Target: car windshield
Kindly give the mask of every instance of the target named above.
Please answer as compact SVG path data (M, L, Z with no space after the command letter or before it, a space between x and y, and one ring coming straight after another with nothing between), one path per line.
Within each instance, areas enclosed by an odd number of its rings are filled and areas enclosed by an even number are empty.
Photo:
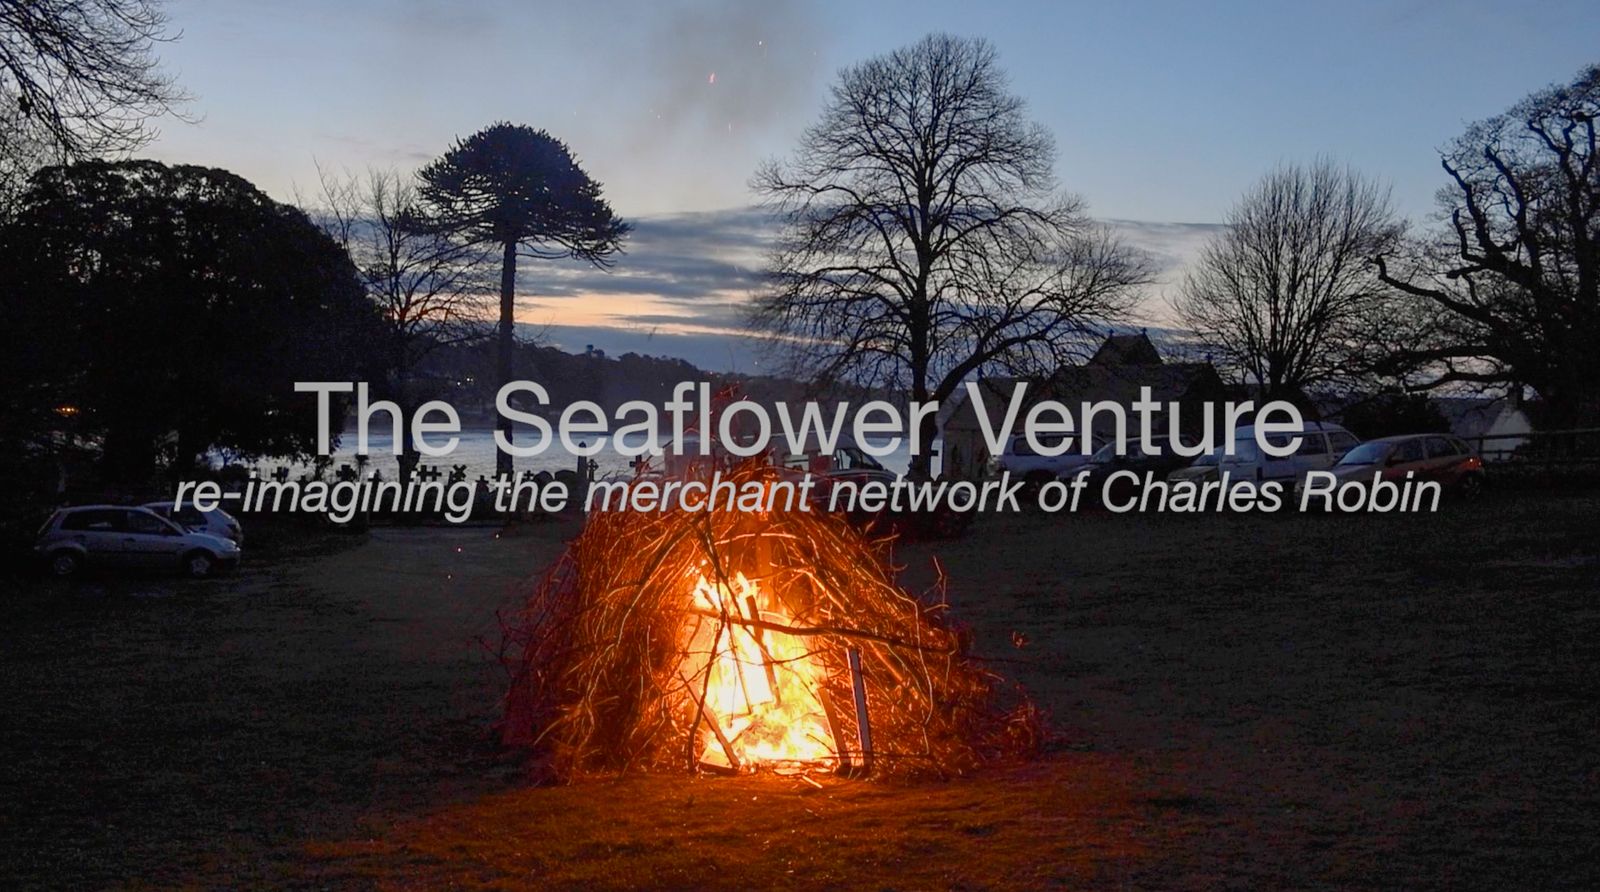
M857 447L847 446L838 449L835 453L835 465L843 470L867 469L882 470L882 465Z
M1117 455L1117 443L1113 440L1095 452L1091 459L1091 463L1100 464L1110 463L1116 459ZM1134 444L1129 444L1129 452L1131 453Z
M786 467L811 471L817 473L856 470L882 470L882 464L856 446L838 446L831 455L824 455L820 452L792 453L784 456L782 464ZM235 522L231 516L217 509L224 519L230 522Z
M1364 465L1377 464L1384 459L1390 447L1389 443L1369 442L1355 447L1340 460L1339 465Z
M1242 438L1235 441L1232 457L1240 461L1252 461L1258 456L1253 438ZM1219 446L1211 452L1197 458L1193 464L1197 466L1214 466L1228 458L1225 446Z

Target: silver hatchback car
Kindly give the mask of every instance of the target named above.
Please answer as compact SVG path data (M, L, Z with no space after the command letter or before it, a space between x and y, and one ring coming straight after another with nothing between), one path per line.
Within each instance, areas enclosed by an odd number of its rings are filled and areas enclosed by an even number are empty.
M198 579L237 566L241 551L235 542L218 536L189 531L143 507L88 505L58 509L40 530L34 548L55 576L71 576L85 566L98 566L179 570Z

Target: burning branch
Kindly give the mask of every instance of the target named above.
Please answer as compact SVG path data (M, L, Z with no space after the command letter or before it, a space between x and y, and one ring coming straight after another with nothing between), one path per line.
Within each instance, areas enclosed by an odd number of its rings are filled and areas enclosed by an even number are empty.
M564 778L595 771L682 768L686 750L690 764L718 770L869 770L876 774L959 774L990 761L1023 754L1038 743L1038 716L1025 698L1004 709L997 694L998 678L968 657L966 639L948 624L941 586L927 604L898 588L888 563L887 541L874 541L836 515L802 511L766 514L668 511L595 513L564 555L537 583L522 613L506 622L503 652L512 676L502 731L507 742L539 749ZM745 479L767 479L773 469L751 464L736 472Z

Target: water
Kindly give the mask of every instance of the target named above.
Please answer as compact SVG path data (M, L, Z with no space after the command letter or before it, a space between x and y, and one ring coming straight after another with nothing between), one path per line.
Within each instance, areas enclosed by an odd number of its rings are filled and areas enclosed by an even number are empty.
M460 442L449 455L436 458L422 456L421 465L435 466L446 476L457 466L464 466L467 478L494 477L497 450L492 429L470 429L456 434ZM365 473L377 471L386 479L397 479L398 464L392 452L393 441L388 431L375 429L369 432L367 447L369 458ZM578 457L565 449L557 438L540 456L514 459L516 472L574 470L578 463ZM622 455L611 448L607 436L601 436L602 449L592 457L596 464L596 477L602 479L613 475L631 476L633 459ZM333 468L336 472L343 465L356 466L357 432L350 430L342 434L340 446L333 453ZM887 469L902 473L908 470L911 457L909 449L903 441L896 450L876 460ZM311 472L311 463L265 461L256 466L264 477L280 467L288 467L291 479ZM518 431L516 441L520 445L534 442L538 434L528 429ZM439 444L448 439L447 435L432 435L428 441ZM634 446L644 441L643 435L628 438ZM652 467L660 467L662 460L652 458ZM937 472L939 458L935 455L934 467Z

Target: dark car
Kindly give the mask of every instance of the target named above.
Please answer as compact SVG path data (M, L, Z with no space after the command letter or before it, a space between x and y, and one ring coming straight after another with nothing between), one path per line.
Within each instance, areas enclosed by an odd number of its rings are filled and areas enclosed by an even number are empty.
M1174 451L1168 436L1156 436L1149 444L1149 449L1140 441L1128 440L1120 450L1116 439L1105 445L1092 456L1088 464L1074 476L1080 478L1087 477L1085 497L1096 503L1102 502L1107 495L1118 501L1124 501L1141 486L1146 473L1152 474L1156 480L1164 480L1170 472L1186 466L1195 459L1193 455L1181 455ZM1112 493L1105 492L1106 480L1119 471L1131 471L1138 479L1131 479L1125 474L1112 484ZM1180 435L1179 440L1184 447L1194 447L1197 443L1188 436Z
M830 454L824 454L813 437L804 452L788 456L780 463L784 469L796 475L809 473L815 482L812 494L813 510L826 511L833 507L837 492L840 506L851 504L850 490L874 482L893 487L902 476L887 469L847 437L842 437ZM872 526L918 538L940 538L958 535L970 525L976 514L975 510L955 511L943 502L929 510L914 511L885 509L873 511L840 509L851 522L862 527Z

